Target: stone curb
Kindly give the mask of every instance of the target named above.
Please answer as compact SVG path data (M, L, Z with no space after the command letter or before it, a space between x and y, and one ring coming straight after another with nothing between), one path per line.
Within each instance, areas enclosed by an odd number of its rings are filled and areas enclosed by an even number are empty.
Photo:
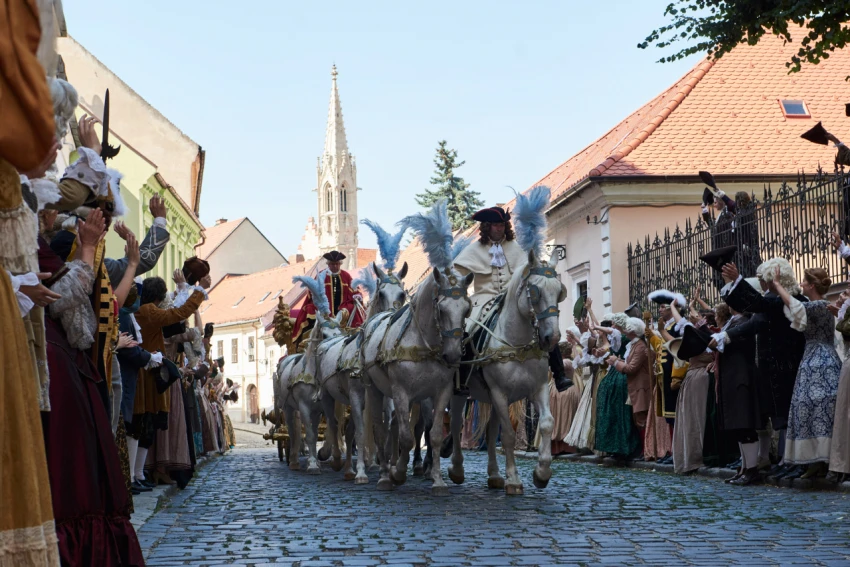
M664 465L649 461L635 461L624 463L609 457L602 457L595 455L585 455L571 454L554 456L552 461L559 460L592 464L600 466L627 468L671 474L675 474L672 465ZM763 484L784 488L791 488L803 490L817 490L850 493L850 480L836 485L826 482L823 478L811 479L778 480L773 477L766 477ZM733 475L734 471L722 468L700 467L694 474L705 477L725 480ZM527 452L515 451L515 457L526 459L537 459L537 452ZM497 452L504 454L504 448L498 447Z

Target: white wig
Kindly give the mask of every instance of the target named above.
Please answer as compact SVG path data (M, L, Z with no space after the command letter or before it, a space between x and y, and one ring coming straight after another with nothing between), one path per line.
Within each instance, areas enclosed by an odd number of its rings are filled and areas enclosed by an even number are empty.
M620 313L615 313L611 316L611 320L615 326L621 329L625 329L629 318L625 313L619 312Z
M53 104L57 140L62 141L66 134L68 129L68 123L71 119L78 104L78 94L75 88L71 84L64 80L57 78L49 78L48 83Z
M644 335L646 326L643 320L638 318L629 317L625 325L625 329L626 333L632 333L640 337Z
M767 283L774 281L776 268L779 267L780 271L780 276L779 283L792 295L796 295L801 293L801 289L798 283L792 266L785 258L779 257L774 257L762 263L756 270L757 277Z
M613 318L614 314L610 312L604 314L600 320L600 322L607 321L613 321Z

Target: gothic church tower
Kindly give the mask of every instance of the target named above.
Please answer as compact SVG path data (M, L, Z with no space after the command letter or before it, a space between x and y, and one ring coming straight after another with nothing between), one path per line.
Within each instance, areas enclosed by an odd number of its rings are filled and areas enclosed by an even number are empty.
M358 224L356 170L355 160L348 149L337 83L337 72L335 64L332 69L332 85L324 151L318 162L317 170L318 232L319 247L321 254L334 250L338 250L348 257L343 264L343 269L352 270L356 265L358 242Z

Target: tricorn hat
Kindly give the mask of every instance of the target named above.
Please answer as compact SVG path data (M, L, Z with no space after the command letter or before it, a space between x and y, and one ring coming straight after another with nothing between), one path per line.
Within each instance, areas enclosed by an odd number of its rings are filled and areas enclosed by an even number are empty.
M166 358L163 358L161 366L157 369L158 371L155 375L155 383L157 392L161 394L167 391L170 386L181 377L178 367L170 360Z
M338 251L334 250L324 254L323 257L326 260L330 262L340 262L346 259L346 256Z
M713 204L715 199L712 191L708 187L704 188L702 200L703 204L707 206Z
M585 297L581 294L576 301L573 308L573 314L574 320L582 320L586 312L585 311Z
M625 309L624 313L630 317L638 318L642 318L642 310L640 309L639 302L634 302Z
M698 174L701 180L713 190L716 191L718 190L716 183L711 173L704 171L699 171Z
M715 249L701 256L700 259L717 271L720 271L725 264L732 262L733 259L737 251L737 246L731 246Z
M673 292L663 289L659 289L648 294L647 299L652 302L661 305L667 305L671 304L675 301L680 307L687 307L687 301L681 293Z
M800 137L811 142L822 145L828 145L828 140L826 136L827 132L820 121L815 126L803 133Z
M490 207L478 211L471 217L475 221L480 222L499 223L508 222L511 218L510 212L500 207Z
M696 328L692 325L686 325L684 332L678 347L671 341L670 348L670 352L680 360L685 361L704 352L708 346L712 339L711 334L704 330Z
M187 282L191 285L195 285L203 278L210 274L210 266L208 262L202 259L195 257L190 257L184 261L182 270Z

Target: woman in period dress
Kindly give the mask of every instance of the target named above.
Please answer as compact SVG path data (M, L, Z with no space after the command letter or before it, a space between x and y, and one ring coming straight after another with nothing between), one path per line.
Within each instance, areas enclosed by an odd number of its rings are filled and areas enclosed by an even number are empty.
M781 284L778 269L771 286L786 305L786 316L791 322L793 328L804 333L806 345L794 388L789 415L784 458L786 463L799 466L809 465L800 478L811 478L826 472L830 456L834 417L841 362L834 345L835 319L829 308L829 303L823 298L832 283L825 269L819 268L806 269L801 286L804 293L811 301L802 303L789 294Z
M832 441L830 451L829 466L830 472L826 480L838 483L843 481L850 476L850 357L848 357L842 365L836 400ZM838 304L839 310L837 318L839 322L835 328L842 334L846 346L850 340L850 294L846 291L841 294Z
M597 407L595 450L612 454L623 460L632 455L639 449L640 443L635 431L632 408L629 404L629 394L628 379L625 373L615 367L612 362L608 362L608 371L600 383L597 393L596 409ZM625 358L628 345L622 336L628 317L621 312L613 315L614 328L596 327L597 331L608 334L611 345L607 360Z

